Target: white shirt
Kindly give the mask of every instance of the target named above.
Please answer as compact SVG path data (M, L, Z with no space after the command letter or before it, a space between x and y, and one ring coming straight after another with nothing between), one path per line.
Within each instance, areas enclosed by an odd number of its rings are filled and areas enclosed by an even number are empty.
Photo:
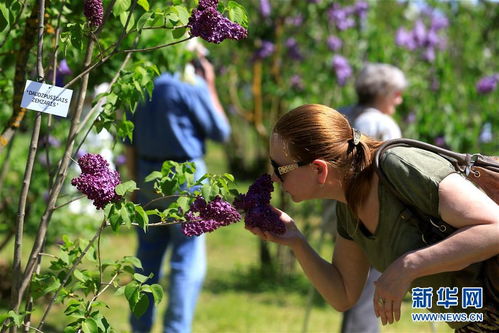
M371 137L382 141L401 137L401 131L399 127L392 117L389 116L374 108L361 109L358 107L348 107L340 111L345 114L354 127L364 134Z

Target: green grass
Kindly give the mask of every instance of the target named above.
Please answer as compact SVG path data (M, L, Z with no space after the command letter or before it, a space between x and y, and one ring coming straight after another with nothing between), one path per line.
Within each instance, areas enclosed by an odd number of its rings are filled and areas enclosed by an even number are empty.
M208 272L199 302L193 326L193 332L221 333L244 332L302 332L307 307L310 285L298 266L296 275L276 281L263 278L259 273L259 246L257 238L245 230L242 223L238 223L207 235ZM323 302L319 295L315 295L308 321L308 332L338 332L341 321L341 314ZM117 259L127 255L134 255L136 246L135 234L124 227L117 235L106 229L101 242L103 259ZM129 312L127 302L123 296L115 296L112 291L104 294L102 300L110 307L102 312L118 332L129 332L128 318ZM399 323L381 328L383 332L452 332L445 324L438 324L433 331L429 323L413 323L410 318L410 304L407 300L403 305L402 319ZM65 307L55 306L48 319L44 332L62 332L64 325L68 322L63 313ZM211 145L209 163L211 172L224 172L223 153L220 148L214 150ZM165 297L159 306L158 320L152 332L161 333L161 320L166 304ZM332 241L328 237L326 243L321 248L321 253L326 259L331 257ZM12 245L1 253L0 257L9 260L12 256ZM39 306L33 314L33 323L37 323L43 308ZM29 247L27 243L23 249L28 255ZM46 252L56 253L53 247Z

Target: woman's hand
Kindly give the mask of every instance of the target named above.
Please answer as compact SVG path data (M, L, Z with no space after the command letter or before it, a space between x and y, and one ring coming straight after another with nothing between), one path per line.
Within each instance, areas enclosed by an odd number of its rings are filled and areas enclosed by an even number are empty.
M402 300L409 288L412 280L405 272L403 263L404 257L403 255L402 257L393 262L382 274L379 279L375 283L375 291L373 301L375 313L377 317L380 317L383 325L391 324L395 321L399 321L400 317Z
M303 234L300 231L297 227L293 219L289 215L282 211L278 209L273 207L274 211L278 214L281 221L285 224L286 228L285 233L280 235L272 233L267 231L263 231L259 228L254 228L246 227L249 231L258 236L262 239L267 241L271 241L279 244L288 246L293 247L293 245L304 238Z

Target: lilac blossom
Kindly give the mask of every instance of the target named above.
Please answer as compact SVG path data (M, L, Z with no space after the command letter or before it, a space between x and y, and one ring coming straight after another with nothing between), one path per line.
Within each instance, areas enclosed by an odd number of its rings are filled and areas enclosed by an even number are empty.
M429 62L433 62L436 57L436 49L442 50L446 48L447 41L444 36L439 35L439 31L444 28L447 27L448 23L447 19L442 14L434 14L432 9L430 8L423 12L423 14L431 18L431 23L428 27L421 17L414 24L413 29L409 31L404 28L399 28L396 33L395 40L396 44L409 50L418 50L418 51L423 59Z
M246 38L248 33L247 30L238 24L231 21L218 12L216 8L219 0L203 0L205 1L200 1L198 7L192 11L192 12L187 25L190 29L191 36L200 37L209 42L215 43L217 44L228 38L238 40Z
M429 47L423 50L422 55L423 59L429 62L433 62L434 61L436 56L435 51L436 50L432 47Z
M198 236L204 233L211 232L223 226L226 226L241 220L241 216L231 204L225 201L219 196L215 197L211 202L207 203L203 197L198 196L191 205L189 210L185 215L187 221L181 224L181 231L187 236Z
M334 55L333 57L332 64L333 68L335 71L338 82L340 86L344 86L346 84L346 80L352 75L352 70L349 63L347 59L339 55Z
M84 14L89 22L91 26L99 27L102 25L103 21L103 16L104 12L102 2L102 0L85 0L84 3Z
M269 0L261 0L259 1L260 7L259 6L260 14L265 18L269 17L271 14L271 6Z
M237 197L234 202L235 208L245 211L245 225L252 228L257 227L264 231L269 231L278 234L283 234L286 230L284 223L280 220L279 215L270 205L271 193L273 190L273 184L270 175L266 174L260 177L249 187L248 192Z
M51 135L45 135L41 137L40 136L39 145L43 147L54 147L56 148L60 146L60 140Z
M396 33L396 44L409 50L414 50L418 47L417 46L414 40L412 32L407 30L404 28L399 28Z
M119 200L122 197L115 193L115 188L120 182L120 177L117 171L109 169L109 164L100 154L86 154L77 160L82 172L79 176L72 179L71 184L88 197L98 209L102 209L110 202Z
M447 18L445 16L441 15L433 15L431 19L431 29L437 31L448 27L449 23Z
M444 136L437 136L434 140L434 144L437 146L444 147L446 147L446 141Z
M302 25L304 20L303 15L300 14L292 17L288 17L286 20L286 23L293 26L298 27Z
M366 18L368 9L369 9L369 4L365 1L358 1L354 6L355 10L355 14L357 14L361 20L364 20Z
M355 26L355 21L354 16L358 15L361 20L365 19L367 12L368 7L367 3L361 1L352 6L347 6L343 7L337 3L333 3L331 7L328 9L327 14L330 21L335 24L336 28L342 31Z
M335 51L337 51L342 47L343 43L341 39L336 36L332 35L327 38L327 45L330 50L334 52Z
M115 157L115 165L120 166L125 164L126 162L126 156L123 154L121 154Z
M409 124L415 123L416 119L416 115L415 112L411 112L408 114L407 115L405 119L405 122Z
M482 143L488 143L493 141L493 139L492 126L490 122L486 122L483 126L483 127L479 136L479 141Z
M292 59L298 61L303 60L303 55L295 38L291 37L286 40L285 44L288 49L288 56Z
M271 42L269 41L263 40L261 44L260 49L259 47L252 57L255 59L262 59L266 58L270 56L274 53L275 49L275 45Z
M493 75L484 77L479 80L476 85L476 89L478 93L485 94L492 92L496 88L498 80L499 80L499 74L495 74Z
M293 88L298 90L302 90L304 88L301 76L297 74L296 74L292 76L290 80L291 86Z

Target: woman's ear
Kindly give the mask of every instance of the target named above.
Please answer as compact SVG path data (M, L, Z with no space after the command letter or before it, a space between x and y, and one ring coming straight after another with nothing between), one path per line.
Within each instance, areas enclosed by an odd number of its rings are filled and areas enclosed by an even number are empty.
M328 174L329 169L328 168L328 164L325 160L317 159L312 162L314 169L317 173L317 179L318 183L322 185L326 183L326 181Z

